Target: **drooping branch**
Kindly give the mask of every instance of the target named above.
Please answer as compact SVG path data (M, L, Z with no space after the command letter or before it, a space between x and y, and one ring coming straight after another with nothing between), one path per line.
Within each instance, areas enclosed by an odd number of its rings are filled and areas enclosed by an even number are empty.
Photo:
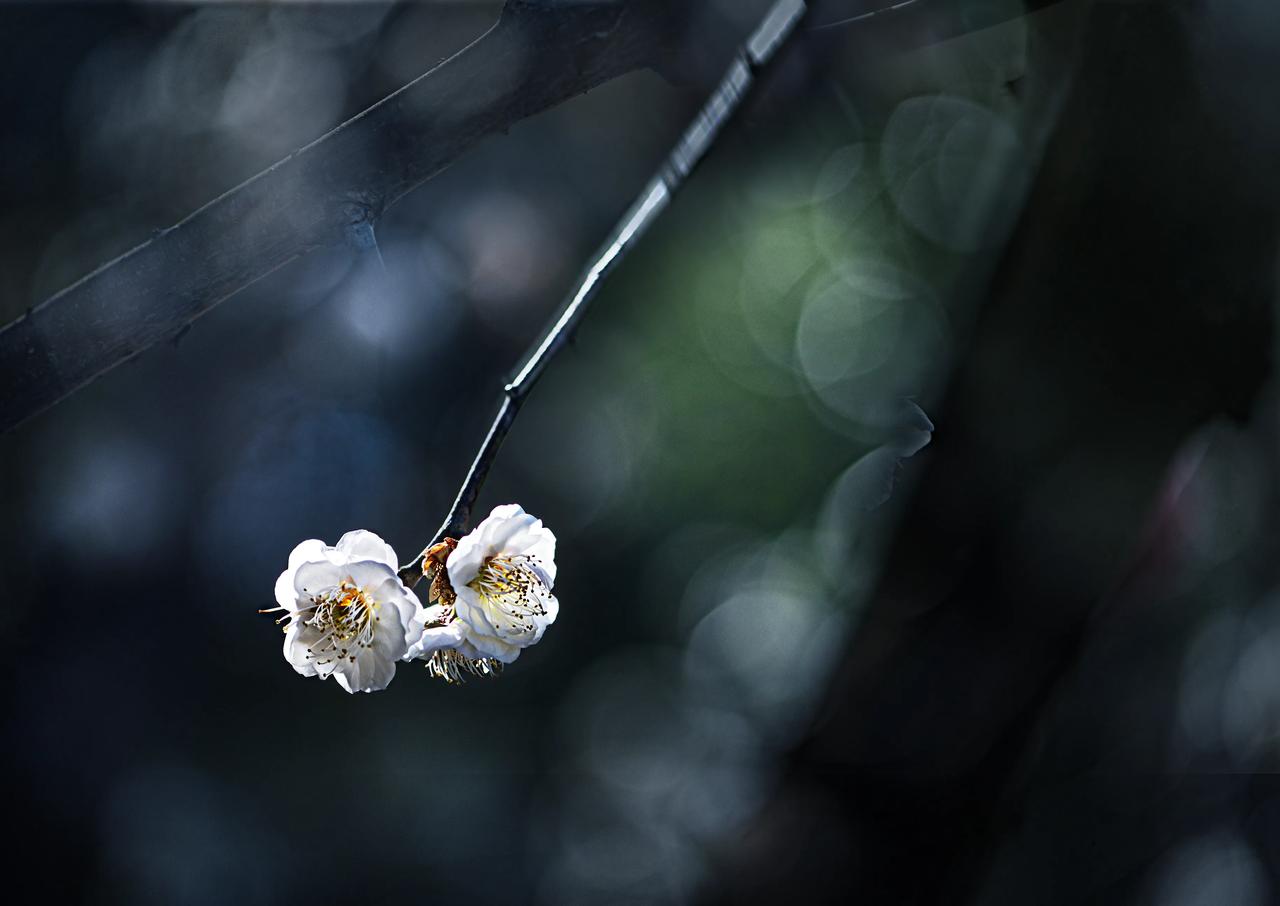
M795 29L807 9L803 0L777 0L754 32L736 54L714 92L655 175L597 253L561 313L504 391L504 398L447 517L433 539L414 560L400 569L401 579L412 588L421 577L424 560L430 548L447 537L459 535L467 526L474 503L499 449L524 402L554 356L570 339L603 281L663 211L750 91L760 70Z
M0 330L0 432L9 429L154 344L173 337L222 300L312 250L351 241L353 231L377 219L386 207L451 163L478 140L615 77L654 63L671 22L662 5L609 2L546 4L509 0L495 26L460 52L370 108L49 299Z

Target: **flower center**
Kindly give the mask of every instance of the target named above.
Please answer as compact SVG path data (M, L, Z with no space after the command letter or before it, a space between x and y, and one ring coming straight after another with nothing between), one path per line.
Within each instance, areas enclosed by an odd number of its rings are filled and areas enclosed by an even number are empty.
M550 592L544 571L537 558L524 555L498 556L486 559L477 576L468 584L480 597L494 619L495 628L529 632L535 629L532 617L546 615L546 598ZM501 620L506 622L505 627L498 627Z
M308 650L308 656L320 664L327 664L335 659L348 658L355 662L354 648L371 647L374 633L374 624L379 621L376 615L377 605L365 590L348 579L340 584L324 590L312 596L312 612L306 623L320 632L320 637Z

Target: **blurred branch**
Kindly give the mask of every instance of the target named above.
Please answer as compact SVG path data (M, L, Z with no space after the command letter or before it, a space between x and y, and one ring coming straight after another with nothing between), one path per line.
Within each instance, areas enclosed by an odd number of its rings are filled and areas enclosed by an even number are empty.
M527 0L509 0L495 26L459 53L332 131L43 302L0 330L0 432L55 404L98 376L163 340L172 338L221 301L313 249L352 241L352 232L375 223L385 208L447 166L478 140L620 75L651 64L661 51L675 22L663 4L628 2L532 3Z
M718 86L657 173L646 186L594 258L561 313L504 391L506 395L461 487L450 512L433 539L414 561L400 568L401 579L412 588L421 576L427 550L447 537L460 535L468 524L474 503L499 449L523 403L553 357L568 343L603 281L663 211L752 88L758 72L791 34L806 11L804 0L777 0L748 40L740 48Z
M727 35L697 28L710 8L677 0L508 0L496 25L462 51L355 117L41 303L0 330L0 432L7 431L157 343L180 336L193 321L230 296L313 249L363 242L386 208L450 164L478 140L618 76L646 66L674 75L718 58ZM811 40L840 33L846 25L877 23L877 44L908 47L941 40L1059 0L976 0L942 5L913 0L888 5L844 0L818 0Z

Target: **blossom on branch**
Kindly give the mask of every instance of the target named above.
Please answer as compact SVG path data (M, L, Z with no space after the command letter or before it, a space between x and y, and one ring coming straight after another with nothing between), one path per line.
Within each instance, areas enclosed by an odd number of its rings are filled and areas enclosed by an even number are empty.
M286 612L279 622L287 621L283 650L286 660L303 676L333 677L348 693L384 690L394 676L396 660L406 659L411 645L420 639L425 624L439 616L440 607L425 611L415 594L398 578L395 551L377 535L363 530L346 533L334 547L315 539L303 541L291 553L287 568L278 578L275 589L277 607L269 610Z
M440 616L428 624L419 642L411 650L409 655L427 659L431 673L452 682L462 679L464 673L491 675L518 658L520 651L537 643L558 614L558 602L552 591L555 578L555 536L541 521L514 504L496 507L474 530L459 540L447 539L428 551L423 567L432 600L439 601Z

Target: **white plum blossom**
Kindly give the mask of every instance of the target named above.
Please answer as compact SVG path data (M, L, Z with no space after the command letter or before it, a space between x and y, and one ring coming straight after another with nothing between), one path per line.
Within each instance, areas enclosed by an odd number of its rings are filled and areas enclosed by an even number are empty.
M286 612L279 622L287 621L283 650L286 660L303 676L333 677L349 693L384 690L394 676L396 660L408 659L409 647L420 640L425 624L439 617L440 608L424 609L415 595L399 578L395 551L376 534L361 530L347 533L333 547L314 539L301 542L291 553L286 570L278 578L274 592L278 606L270 610Z
M556 574L555 559L556 536L537 519L515 504L496 507L474 530L456 542L447 541L437 556L444 557L444 569L437 572L431 589L446 605L443 617L429 619L427 628L409 654L434 660L437 675L457 679L457 673L438 666L449 662L443 657L453 651L470 662L465 668L471 672L490 673L499 665L514 662L522 650L537 643L558 614L558 602L552 591ZM438 558L434 566L430 561L423 567L429 571L439 568Z

